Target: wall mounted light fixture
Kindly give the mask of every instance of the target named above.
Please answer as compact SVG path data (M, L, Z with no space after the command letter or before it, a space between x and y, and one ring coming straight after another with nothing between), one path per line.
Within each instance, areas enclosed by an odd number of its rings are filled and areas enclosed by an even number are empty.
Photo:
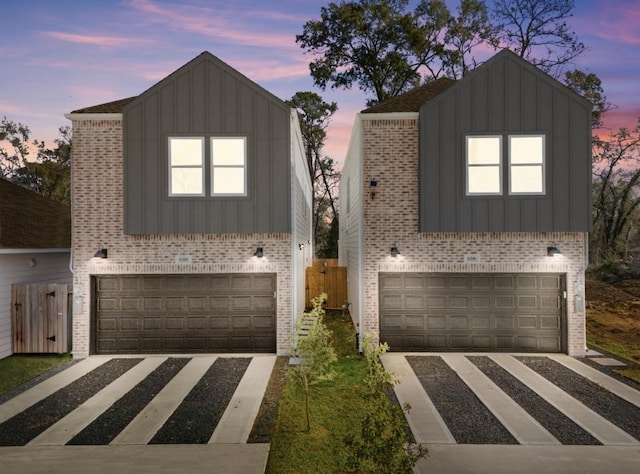
M94 255L95 258L99 258L106 259L108 256L108 250L103 248L103 249L98 250Z
M563 253L554 245L547 247L547 256L552 257L556 255L560 255Z
M370 195L372 200L375 198L376 194L377 180L370 180Z
M392 246L390 250L391 256L395 258L396 257L400 254L400 252L397 246Z
M258 258L262 258L263 256L263 247L257 247L255 253L254 251L254 256Z

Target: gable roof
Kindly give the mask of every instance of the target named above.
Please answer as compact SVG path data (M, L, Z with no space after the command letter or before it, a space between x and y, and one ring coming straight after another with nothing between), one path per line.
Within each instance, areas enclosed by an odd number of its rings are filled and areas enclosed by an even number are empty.
M430 107L442 100L446 100L447 95L456 93L454 91L464 86L468 82L474 80L501 63L508 63L515 64L519 67L528 72L561 93L568 96L572 99L591 109L593 105L590 101L580 95L558 80L548 74L507 48L504 48L460 79L450 88L444 94L440 95L432 101L425 107Z
M407 112L418 112L421 106L441 93L454 84L456 81L449 78L439 78L394 97L388 99L362 111L362 113L384 113Z
M48 198L10 182L0 178L0 249L36 249L71 248L71 214L70 207L60 202Z

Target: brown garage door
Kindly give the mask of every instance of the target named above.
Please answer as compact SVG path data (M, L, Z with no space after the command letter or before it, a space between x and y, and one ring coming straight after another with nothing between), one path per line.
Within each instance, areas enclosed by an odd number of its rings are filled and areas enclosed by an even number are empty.
M564 350L563 323L564 291L564 277L559 274L440 274L418 273L381 273L379 277L380 289L380 338L389 344L391 351L510 351L533 352L560 352Z
M276 274L215 274L211 275L132 275L100 276L94 277L94 315L92 352L99 354L132 353L276 352Z

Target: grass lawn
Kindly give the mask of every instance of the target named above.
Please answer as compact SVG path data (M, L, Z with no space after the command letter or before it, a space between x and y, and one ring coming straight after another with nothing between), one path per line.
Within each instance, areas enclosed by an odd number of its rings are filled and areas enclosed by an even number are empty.
M40 355L29 355L13 355L0 360L0 394L7 392L27 381L71 359L70 354L54 355Z
M345 462L346 454L344 439L350 434L359 432L364 412L364 404L359 395L364 386L363 381L366 375L366 362L357 352L355 342L355 333L349 316L344 317L341 312L327 312L324 322L333 333L334 338L333 342L338 358L336 369L337 375L333 380L312 387L311 398L311 432L305 432L304 394L292 376L287 377L280 404L276 429L272 437L267 473L278 474L311 472L316 473L327 473L348 472Z

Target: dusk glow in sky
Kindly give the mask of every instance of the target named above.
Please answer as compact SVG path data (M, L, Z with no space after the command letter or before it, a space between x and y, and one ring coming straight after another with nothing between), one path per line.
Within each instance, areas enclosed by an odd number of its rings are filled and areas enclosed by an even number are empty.
M335 101L340 108L331 123L324 152L339 162L343 161L356 112L365 108L366 97L361 91L321 90L315 88L308 72L309 58L295 42L295 36L301 33L305 21L319 17L321 7L330 2L317 0L183 0L23 0L2 2L0 25L1 50L0 55L0 116L30 126L33 138L49 141L56 137L58 127L71 124L63 115L73 110L140 94L160 80L206 50L218 57L283 100L289 99L298 91L314 90L328 102ZM618 108L608 113L605 123L609 128L633 127L640 115L640 2L636 0L575 0L576 8L570 25L589 49L576 61L576 67L597 74L602 80L607 98ZM460 1L448 0L447 4L453 12Z

